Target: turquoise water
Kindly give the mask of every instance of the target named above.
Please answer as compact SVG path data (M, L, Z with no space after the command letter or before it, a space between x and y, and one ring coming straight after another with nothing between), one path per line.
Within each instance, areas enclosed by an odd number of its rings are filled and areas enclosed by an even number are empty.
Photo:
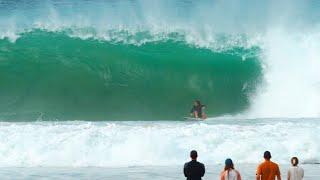
M210 117L244 114L251 118L280 117L319 117L319 64L318 57L320 37L318 33L319 3L315 1L301 1L295 0L289 3L278 3L276 7L272 1L235 1L231 3L216 0L192 1L147 1L143 0L127 1L42 1L38 0L28 1L11 1L1 0L0 8L0 120L5 121L68 120L176 120L187 115L193 99L201 99L207 106L207 112Z
M178 34L171 34L169 39L156 41L138 45L126 44L122 42L108 42L91 39L70 38L65 32L51 32L35 30L23 34L14 44L5 39L0 41L0 84L2 88L0 92L1 101L0 106L0 118L7 120L34 120L40 118L45 121L54 119L67 120L177 120L188 114L193 99L200 99L209 107L207 112L209 116L216 116L241 112L249 106L249 98L255 91L261 77L261 68L258 58L259 48L245 49L241 47L232 47L227 50L212 50L205 48L201 48L186 44ZM142 38L148 34L141 34ZM136 34L133 38L140 38Z

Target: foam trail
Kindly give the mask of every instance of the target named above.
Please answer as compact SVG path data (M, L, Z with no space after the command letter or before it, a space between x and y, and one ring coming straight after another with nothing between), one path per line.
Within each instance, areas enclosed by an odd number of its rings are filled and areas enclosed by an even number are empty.
M53 122L21 123L1 123L0 130L0 167L12 166L35 167L39 166L48 167L62 167L111 166L115 167L139 165L143 166L152 165L179 165L188 159L188 152L192 149L198 149L200 156L200 160L212 164L222 163L226 157L231 157L238 163L258 163L261 159L261 153L267 149L273 152L274 160L286 164L292 155L299 156L303 162L316 163L320 161L319 150L320 131L319 120L276 120L271 122L262 120L258 123L250 120L237 121L233 120L216 121L203 123L152 122Z

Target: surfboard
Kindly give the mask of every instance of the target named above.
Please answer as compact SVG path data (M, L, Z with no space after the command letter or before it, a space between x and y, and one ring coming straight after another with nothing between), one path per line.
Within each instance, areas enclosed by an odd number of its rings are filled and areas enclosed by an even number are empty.
M199 118L185 117L184 116L184 120L191 121L201 121L204 119Z

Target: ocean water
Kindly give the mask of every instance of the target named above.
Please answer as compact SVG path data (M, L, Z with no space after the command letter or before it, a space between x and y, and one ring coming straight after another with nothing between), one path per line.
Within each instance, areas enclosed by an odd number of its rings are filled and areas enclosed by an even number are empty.
M319 117L319 50L320 46L319 23L319 5L318 1L303 2L296 0L285 3L266 1L243 2L239 1L169 1L93 1L9 1L1 0L0 5L0 98L0 120L22 121L39 119L46 120L175 120L184 117L193 99L201 99L207 106L207 116L214 117L243 114L250 118L281 117L293 118L300 117Z
M2 91L0 93L2 100L0 104L0 118L8 120L33 120L39 117L43 120L68 120L72 119L91 120L169 120L181 118L190 110L190 103L195 97L203 99L208 106L216 107L207 111L209 115L220 115L224 113L236 113L245 109L249 104L248 95L254 92L261 73L261 68L255 54L259 50L255 48L249 49L233 48L227 52L213 52L207 49L200 49L191 46L180 40L178 35L172 34L169 40L164 39L140 45L132 45L121 42L113 42L90 39L83 40L78 38L70 37L64 32L53 33L42 30L36 30L23 34L13 43L7 40L0 40L0 47L4 52L0 54L0 71ZM241 56L248 56L244 62ZM149 36L142 32L141 36ZM52 45L47 45L48 41Z
M28 0L0 0L0 179L182 179L181 166L187 161L190 150L197 149L201 159L209 168L207 179L217 178L225 158L231 157L247 179L254 179L254 171L264 151L269 149L273 154L273 160L280 163L284 175L291 156L298 156L306 169L306 179L319 179L320 101L320 3L316 1L284 0L280 2L275 0L264 1L234 0L227 1L217 0L125 0L121 1L83 0ZM207 107L208 120L201 122L186 122L182 118L188 114L194 99L200 99Z

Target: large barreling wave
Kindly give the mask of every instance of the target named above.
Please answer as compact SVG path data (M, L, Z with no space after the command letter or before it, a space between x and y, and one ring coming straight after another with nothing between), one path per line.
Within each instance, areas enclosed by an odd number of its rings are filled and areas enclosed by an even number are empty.
M0 120L33 120L38 119L53 120L177 120L186 115L193 99L201 99L207 106L207 112L210 117L226 115L238 115L255 118L262 117L319 117L320 95L320 60L320 34L318 30L319 4L316 2L290 1L291 3L272 1L249 2L243 1L207 1L149 1L145 0L125 1L0 1Z

